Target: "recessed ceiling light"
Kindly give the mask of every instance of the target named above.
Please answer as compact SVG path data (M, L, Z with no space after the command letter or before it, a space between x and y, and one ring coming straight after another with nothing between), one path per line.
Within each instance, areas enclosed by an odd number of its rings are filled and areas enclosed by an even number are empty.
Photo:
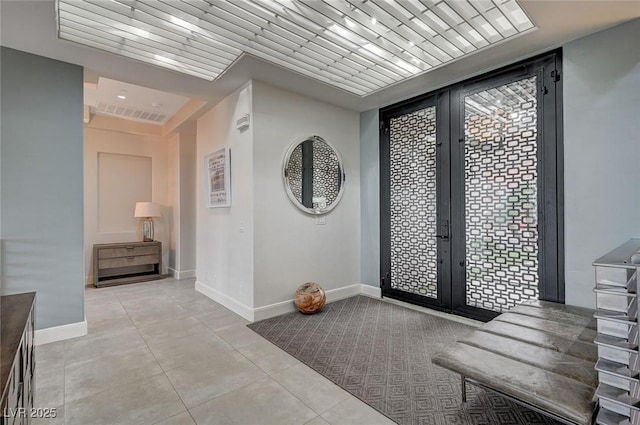
M413 41L409 41L409 45L413 47L414 45L415 47L415 43Z
M377 19L374 17L371 18L371 22L374 26L377 22Z
M124 90L121 90L117 96L117 98L123 100L127 98L126 94L128 93Z

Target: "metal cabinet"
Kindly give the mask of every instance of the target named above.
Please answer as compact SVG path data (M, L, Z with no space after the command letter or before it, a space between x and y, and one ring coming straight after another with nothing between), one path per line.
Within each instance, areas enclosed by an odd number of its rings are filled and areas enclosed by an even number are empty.
M637 295L638 267L640 263L640 239L632 239L593 262L595 273L596 314L598 332L595 342L598 347L598 360L595 367L598 373L599 385L596 393L600 407L596 422L602 425L640 425L640 367L638 345L638 299Z

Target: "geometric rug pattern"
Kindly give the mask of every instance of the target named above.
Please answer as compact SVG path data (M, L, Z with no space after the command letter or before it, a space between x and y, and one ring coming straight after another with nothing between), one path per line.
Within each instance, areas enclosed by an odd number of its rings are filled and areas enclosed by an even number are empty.
M520 424L524 425L557 424L556 422L489 391L467 384L468 401L465 406L461 401L460 376L431 363L431 355L469 333L473 328L467 325L364 296L356 296L325 305L324 310L311 316L295 312L249 324L248 327L333 382L401 425L443 425L447 424L502 425Z

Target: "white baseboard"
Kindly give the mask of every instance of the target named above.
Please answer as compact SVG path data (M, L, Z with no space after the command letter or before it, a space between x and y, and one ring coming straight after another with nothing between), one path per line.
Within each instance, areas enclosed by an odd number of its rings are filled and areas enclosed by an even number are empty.
M254 310L223 293L201 282L197 281L195 283L195 290L203 294L246 319L253 322L254 320Z
M376 287L364 284L362 284L361 287L361 294L364 295L376 298L381 298L381 289L380 287Z
M178 280L184 279L195 278L196 276L196 270L185 270L181 271L173 269L174 268L169 268L168 270L170 275L174 278Z
M380 288L376 288L368 285L360 284L354 284L347 286L325 291L326 295L326 302L329 303L361 294L377 298L381 298L381 293ZM296 309L293 299L282 302L260 307L254 309L254 321L264 320L268 318L295 311Z
M82 322L78 322L65 325L41 329L35 331L35 345L41 345L64 340L83 336L88 333L88 327L86 319Z
M352 285L325 291L326 297L326 301L330 303L331 302L336 301L347 298L357 295L361 293L361 284L352 284Z
M249 321L258 321L295 311L296 309L293 299L255 308L253 309L218 291L196 280L195 287L196 290L233 311ZM339 288L329 290L325 291L327 303L333 302L354 296L360 294L376 298L381 298L381 289L375 287L358 283Z
M296 309L293 298L292 300L289 300L264 306L253 309L254 315L254 321L258 321L295 311Z

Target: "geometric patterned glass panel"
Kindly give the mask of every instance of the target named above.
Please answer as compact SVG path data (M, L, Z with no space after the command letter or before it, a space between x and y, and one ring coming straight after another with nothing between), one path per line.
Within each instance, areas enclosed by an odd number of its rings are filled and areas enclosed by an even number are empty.
M340 192L342 185L342 175L340 162L336 153L327 143L313 137L298 144L293 150L287 164L287 180L293 195L300 204L304 204L303 195L303 176L304 172L303 147L304 144L312 153L312 188L312 204L308 207L315 208L325 208L333 204L336 200Z
M333 204L336 200L340 191L341 185L341 169L339 160L334 150L326 143L319 141L313 141L313 208L324 208Z
M433 106L397 117L390 120L390 180L391 210L390 224L391 234L391 288L437 299L437 265L436 210L437 195L436 186L436 108Z
M526 300L538 298L538 284L537 177L537 115L536 78L535 76L466 96L464 101L465 159L466 305L499 312L503 312Z

